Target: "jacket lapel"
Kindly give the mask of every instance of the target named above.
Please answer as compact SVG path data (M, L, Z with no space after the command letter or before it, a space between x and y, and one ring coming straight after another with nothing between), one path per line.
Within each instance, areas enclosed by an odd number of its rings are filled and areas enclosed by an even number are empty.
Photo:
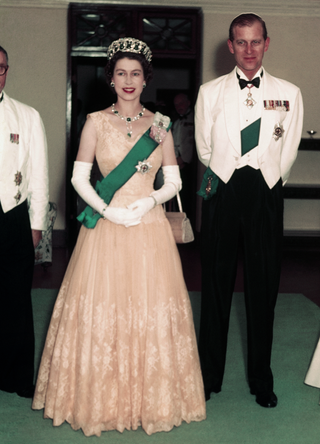
M4 97L3 104L3 137L1 141L2 145L1 166L1 176L5 182L10 183L10 181L14 181L14 174L19 167L19 153L22 151L18 144L11 141L11 135L15 135L12 139L16 139L16 134L21 138L19 123L15 105L5 93Z
M275 121L275 116L273 111L268 111L264 110L264 106L262 101L261 127L260 130L259 148L259 152L258 157L262 156L266 149L269 147L271 138L274 131ZM278 88L274 83L272 78L264 69L264 75L262 100L277 99L279 95Z
M239 112L238 86L238 82L236 78L236 67L226 78L224 94L224 101L226 125L229 140L237 153L241 156L241 138ZM266 149L269 147L275 125L275 115L273 111L264 111L263 100L276 99L281 96L281 92L271 76L264 70L264 80L262 84L262 103L261 122L259 144L259 150L258 157L262 156Z
M226 127L229 139L231 143L237 154L241 156L241 141L240 130L239 107L238 82L236 76L236 67L226 78L224 94L224 103L225 113Z

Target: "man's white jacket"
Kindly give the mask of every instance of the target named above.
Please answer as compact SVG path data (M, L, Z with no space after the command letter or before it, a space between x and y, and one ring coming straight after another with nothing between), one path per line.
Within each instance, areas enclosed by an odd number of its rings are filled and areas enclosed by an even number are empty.
M34 109L24 104L12 99L4 93L3 99L0 105L0 202L5 213L9 211L27 199L30 219L32 229L43 230L47 229L48 193L48 173L47 144L45 132L42 120L38 112Z
M205 166L209 166L223 182L227 183L237 167L241 154L241 136L239 110L239 86L235 68L231 73L209 82L201 86L196 104L195 125L195 135L198 154L200 160ZM282 178L283 184L287 181L292 166L296 158L301 137L303 118L303 104L300 89L287 81L276 78L270 75L264 70L262 86L262 99L268 103L278 101L289 101L289 111L285 111L281 106L270 110L263 107L261 115L261 123L258 150L258 165L270 189ZM282 128L282 136L277 139L274 135L276 127Z

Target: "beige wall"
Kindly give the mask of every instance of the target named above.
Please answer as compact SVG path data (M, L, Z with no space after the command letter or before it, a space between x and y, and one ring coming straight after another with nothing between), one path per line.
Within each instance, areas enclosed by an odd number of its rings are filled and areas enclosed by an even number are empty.
M66 105L67 37L67 3L58 7L23 7L21 0L15 7L0 6L0 24L1 34L0 45L8 50L10 61L10 70L5 91L11 96L36 108L43 118L47 133L49 149L50 179L50 199L58 204L58 217L54 229L65 229L65 199L66 133L65 127ZM265 56L264 67L273 75L286 79L300 86L304 98L305 110L304 136L307 137L306 130L311 129L317 130L320 137L320 94L319 83L320 61L318 46L319 41L320 17L286 16L272 7L272 14L262 14L267 23L271 44ZM233 66L233 59L227 51L226 42L228 27L235 14L242 11L233 11L232 14L216 13L213 9L214 0L212 0L210 10L204 8L203 55L203 82L207 81L229 71ZM200 0L192 5L203 6ZM256 2L264 4L264 0Z

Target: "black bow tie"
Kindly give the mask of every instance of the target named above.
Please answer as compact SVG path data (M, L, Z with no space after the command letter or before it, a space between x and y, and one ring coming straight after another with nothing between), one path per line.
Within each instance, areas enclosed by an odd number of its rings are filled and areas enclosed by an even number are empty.
M237 74L237 77L239 81L239 83L241 90L245 88L248 84L251 84L257 88L259 88L260 84L260 76L248 81L244 79L240 78L239 74Z

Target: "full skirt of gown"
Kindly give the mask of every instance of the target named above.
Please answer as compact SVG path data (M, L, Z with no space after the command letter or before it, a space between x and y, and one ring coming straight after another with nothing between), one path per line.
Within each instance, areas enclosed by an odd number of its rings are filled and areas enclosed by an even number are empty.
M66 421L76 430L81 428L86 436L100 435L103 430L134 430L141 426L147 434L170 430L183 422L200 421L206 418L204 393L191 308L188 294L183 277L180 259L169 224L162 208L159 204L147 214L137 226L126 228L101 218L94 229L81 228L76 246L67 269L53 312L41 361L33 404L34 409L44 409L44 418L53 418L53 424L57 426ZM112 126L105 111L89 115L94 121L98 137L96 156L101 173L104 177L119 163L134 144ZM162 149L160 144L147 159L153 167L145 174L137 173L120 189L116 192L109 206L124 207L140 198L149 196L153 189L154 177L162 162Z

